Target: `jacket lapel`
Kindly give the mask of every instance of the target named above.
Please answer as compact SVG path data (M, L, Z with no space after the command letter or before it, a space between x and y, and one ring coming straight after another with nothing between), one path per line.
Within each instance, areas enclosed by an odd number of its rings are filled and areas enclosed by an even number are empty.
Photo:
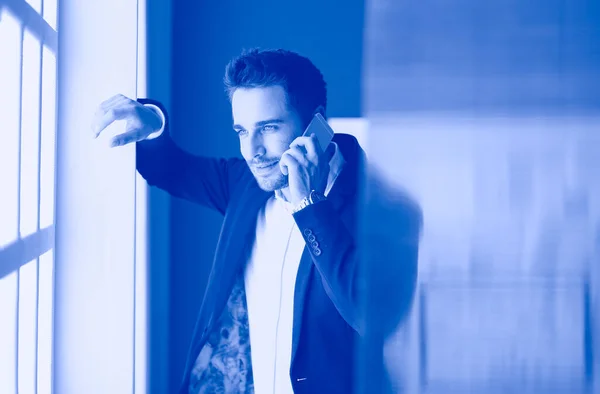
M224 223L215 258L215 269L220 271L215 272L214 278L208 280L214 287L214 293L217 298L207 325L209 328L223 311L236 279L242 272L250 258L256 234L256 221L258 213L272 194L261 190L252 178L245 189L239 201Z

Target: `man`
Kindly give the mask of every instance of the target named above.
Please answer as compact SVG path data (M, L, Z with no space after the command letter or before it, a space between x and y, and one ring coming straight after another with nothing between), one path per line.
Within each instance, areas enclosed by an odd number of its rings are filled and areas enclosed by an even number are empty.
M412 205L408 211L381 209L381 204L371 211L385 231L371 240L378 243L378 256L368 253L362 258L357 239L370 236L359 229L359 199L365 164L364 152L354 137L337 133L329 146L321 148L314 136L301 136L316 112L326 116L326 84L321 73L308 59L290 51L253 49L232 60L226 68L225 85L232 106L233 128L239 138L242 158L220 159L194 156L177 147L170 138L168 115L160 103L145 99L135 101L119 95L101 104L95 128L96 135L118 118L127 121L127 131L113 139L113 147L136 142L137 169L149 184L165 190L172 195L215 209L225 216L205 295L198 317L180 393L354 393L358 374L372 382L363 383L369 393L380 393L381 339L395 327L410 305L415 283L420 215ZM359 370L363 365L376 366L373 373ZM386 244L386 234L394 234L394 239Z

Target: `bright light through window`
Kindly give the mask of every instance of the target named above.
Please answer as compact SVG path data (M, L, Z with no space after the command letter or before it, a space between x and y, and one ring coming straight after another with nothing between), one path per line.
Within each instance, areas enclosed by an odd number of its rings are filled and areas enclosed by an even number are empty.
M21 163L20 224L21 238L36 232L38 223L39 201L38 197L39 157L39 132L40 118L39 114L40 102L40 66L41 46L39 42L29 31L25 31L23 43L23 66L22 99L21 142Z
M0 8L0 23L0 82L0 117L1 121L0 160L0 184L2 188L0 195L0 247L4 246L16 239L18 228L18 197L19 163L18 159L19 151L19 120L21 53L21 31L20 24L12 14L8 12L6 8Z
M58 9L57 4L57 0L44 0L44 4L43 15L44 18L55 31L57 27L57 11Z
M52 390L52 337L54 277L54 217L56 110L56 48L57 34L56 30L57 0L12 0L0 6L0 183L1 187L0 198L0 393L50 394ZM48 25L42 18L42 11Z
M52 336L53 332L52 328L53 302L54 252L51 250L41 255L39 261L38 313L37 352L37 394L51 394L51 375L52 369L51 365L52 359Z
M0 393L16 393L16 356L17 313L17 291L18 275L14 272L0 279L0 314L1 318L0 329Z
M20 268L19 283L18 326L18 379L19 393L28 394L35 394L36 353L37 335L36 331L37 327L37 259L28 263Z
M41 117L41 154L40 177L40 228L45 228L53 224L54 218L55 153L56 129L56 56L49 50L44 47L43 54L42 79L42 104L43 102Z
M26 0L26 1L37 13L41 13L42 9L42 0Z

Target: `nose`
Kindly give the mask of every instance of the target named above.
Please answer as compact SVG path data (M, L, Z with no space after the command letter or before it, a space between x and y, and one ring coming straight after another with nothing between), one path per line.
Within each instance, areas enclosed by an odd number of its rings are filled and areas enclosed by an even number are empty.
M255 159L260 157L264 155L266 151L264 147L262 136L258 133L252 133L249 139L249 155L251 159Z

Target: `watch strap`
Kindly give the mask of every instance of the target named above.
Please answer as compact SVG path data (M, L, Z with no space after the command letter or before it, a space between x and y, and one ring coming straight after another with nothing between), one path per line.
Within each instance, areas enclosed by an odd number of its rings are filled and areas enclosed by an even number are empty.
M326 199L322 194L314 190L312 190L308 196L301 200L295 208L294 207L293 213L295 213L305 208L310 205L314 204L320 201L322 201Z

